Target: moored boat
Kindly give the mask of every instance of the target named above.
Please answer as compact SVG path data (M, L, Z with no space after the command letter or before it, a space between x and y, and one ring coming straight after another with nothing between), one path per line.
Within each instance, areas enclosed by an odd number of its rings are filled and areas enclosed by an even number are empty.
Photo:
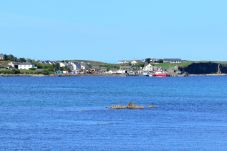
M155 72L155 73L150 75L150 76L155 77L170 77L170 74L163 72Z

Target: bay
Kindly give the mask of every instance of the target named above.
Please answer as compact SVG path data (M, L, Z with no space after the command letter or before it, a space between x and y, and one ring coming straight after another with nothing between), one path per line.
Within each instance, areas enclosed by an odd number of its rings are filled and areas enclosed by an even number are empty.
M205 151L225 151L227 147L227 77L209 76L187 77L156 78L144 77L92 77L0 77L0 150L29 150L36 151L40 150L71 151L155 151ZM105 107L117 104L126 104L131 101L143 106L156 105L157 108L138 110L111 110Z

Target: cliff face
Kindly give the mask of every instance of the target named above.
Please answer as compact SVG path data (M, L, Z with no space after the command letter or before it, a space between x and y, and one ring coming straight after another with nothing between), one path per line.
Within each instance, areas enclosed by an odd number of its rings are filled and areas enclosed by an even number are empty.
M227 73L227 65L220 64L216 63L206 62L208 63L193 63L190 65L186 67L182 68L181 67L181 71L186 72L190 74L213 74L221 72L222 73Z
M221 72L223 73L227 73L227 65L225 64L226 65L221 65Z

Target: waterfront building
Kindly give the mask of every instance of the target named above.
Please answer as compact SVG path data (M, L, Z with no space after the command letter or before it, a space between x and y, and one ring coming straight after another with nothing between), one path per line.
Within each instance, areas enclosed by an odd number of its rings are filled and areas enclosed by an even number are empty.
M125 70L118 70L117 69L116 74L124 74L128 72Z
M66 66L65 63L61 62L59 62L59 66L62 68Z
M28 70L32 68L36 68L32 63L28 62L21 63L19 62L10 62L8 65L14 68L21 70Z
M81 68L81 70L85 70L89 68L88 67L86 63L85 62L81 62L80 64Z
M4 54L0 54L0 60L4 60Z
M147 65L143 68L143 71L151 71L151 72L159 70L158 68L159 67L149 64Z
M77 71L81 70L81 64L76 62L70 62L68 63L68 67L69 67L71 71Z

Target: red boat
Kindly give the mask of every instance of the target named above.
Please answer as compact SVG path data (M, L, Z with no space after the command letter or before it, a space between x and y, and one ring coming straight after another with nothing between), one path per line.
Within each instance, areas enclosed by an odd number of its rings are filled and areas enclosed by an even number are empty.
M162 72L157 72L155 73L150 75L150 76L157 77L170 77L170 74L169 74Z

